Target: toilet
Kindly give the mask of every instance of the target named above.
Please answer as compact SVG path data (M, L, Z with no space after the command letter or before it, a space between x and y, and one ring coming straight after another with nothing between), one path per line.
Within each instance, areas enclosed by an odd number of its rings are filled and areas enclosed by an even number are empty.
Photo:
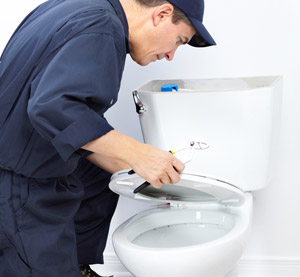
M167 151L177 149L174 154L186 164L179 183L172 185L164 185L159 189L149 186L137 193L133 191L146 180L127 170L117 172L111 177L110 189L123 196L153 204L153 207L130 218L120 225L113 234L113 245L117 256L128 271L135 277L223 277L232 270L241 256L249 238L252 221L253 199L252 193L267 186L271 181L275 158L279 132L282 80L281 76L263 76L242 78L220 79L153 80L145 84L133 92L134 99L139 117L145 142ZM166 85L171 87L169 91L164 89Z

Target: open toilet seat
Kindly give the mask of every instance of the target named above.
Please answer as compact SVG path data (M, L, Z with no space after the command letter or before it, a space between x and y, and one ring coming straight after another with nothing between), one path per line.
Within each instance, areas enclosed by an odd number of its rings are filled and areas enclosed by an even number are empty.
M160 203L168 203L175 206L182 205L197 205L205 203L210 203L208 204L217 203L228 204L232 206L241 206L245 199L245 193L233 185L219 180L207 177L194 173L180 173L181 179L177 184L171 185L163 185L159 190L151 186L144 189L139 193L135 194L132 192L145 181L136 174L129 175L127 170L116 172L112 177L109 186L111 190L121 195L139 200Z
M133 275L138 277L181 276L197 277L201 276L212 277L222 276L230 270L239 258L243 250L248 232L250 228L252 215L252 196L227 183L197 175L185 173L181 174L181 180L178 184L164 186L160 189L156 189L150 186L139 193L134 195L133 190L145 181L136 175L128 175L128 171L121 171L113 175L110 185L111 189L119 194L139 200L169 203L166 205L147 210L132 217L119 226L113 235L113 243L116 253L123 264Z

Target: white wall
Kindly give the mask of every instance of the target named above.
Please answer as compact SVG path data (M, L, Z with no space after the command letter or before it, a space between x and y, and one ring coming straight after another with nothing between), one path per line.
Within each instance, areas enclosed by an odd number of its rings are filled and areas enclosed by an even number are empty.
M300 26L300 0L206 0L205 25L218 43L218 46L202 49L198 49L186 46L179 49L173 62L157 62L146 67L137 66L128 56L118 102L106 115L116 129L139 140L142 140L138 119L132 99L131 91L150 79L235 77L265 75L284 75L284 81L282 127L281 141L278 146L279 156L277 170L275 171L272 185L262 191L255 193L254 223L251 240L243 258L270 257L276 259L300 260L300 147ZM22 17L41 1L35 0L11 0L0 3L1 16L0 21L0 50L2 50L6 42ZM129 216L144 208L144 204L121 198L119 205L112 224L112 230ZM114 254L110 241L105 252L108 256Z
M197 49L186 46L179 50L172 62L157 62L142 69L128 58L120 94L120 100L107 116L113 122L117 129L140 140L141 138L137 117L131 96L132 90L151 79L232 77L266 75L284 75L282 136L278 148L279 153L278 166L274 176L272 185L262 191L255 193L254 223L251 240L245 253L246 257L268 257L300 259L300 164L300 1L294 0L208 0L206 4L205 25L218 43L216 47ZM133 213L133 206L137 210L141 209L141 204L134 204L130 201L121 199L120 208L116 215L113 227L128 215Z

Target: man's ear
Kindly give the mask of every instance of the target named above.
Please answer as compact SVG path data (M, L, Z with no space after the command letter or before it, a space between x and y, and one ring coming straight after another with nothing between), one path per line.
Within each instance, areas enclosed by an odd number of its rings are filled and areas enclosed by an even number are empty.
M153 25L156 26L161 22L164 21L169 18L172 18L174 10L174 8L171 4L167 3L156 7L153 12L152 17L153 21Z

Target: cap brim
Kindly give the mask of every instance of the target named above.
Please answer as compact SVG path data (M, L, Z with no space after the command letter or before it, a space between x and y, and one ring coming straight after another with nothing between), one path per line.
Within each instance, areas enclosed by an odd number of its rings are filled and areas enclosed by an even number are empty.
M194 47L206 47L216 45L216 43L212 37L206 29L202 23L202 22L191 17L189 17L190 20L194 27L196 31L197 32L189 42L188 44Z

